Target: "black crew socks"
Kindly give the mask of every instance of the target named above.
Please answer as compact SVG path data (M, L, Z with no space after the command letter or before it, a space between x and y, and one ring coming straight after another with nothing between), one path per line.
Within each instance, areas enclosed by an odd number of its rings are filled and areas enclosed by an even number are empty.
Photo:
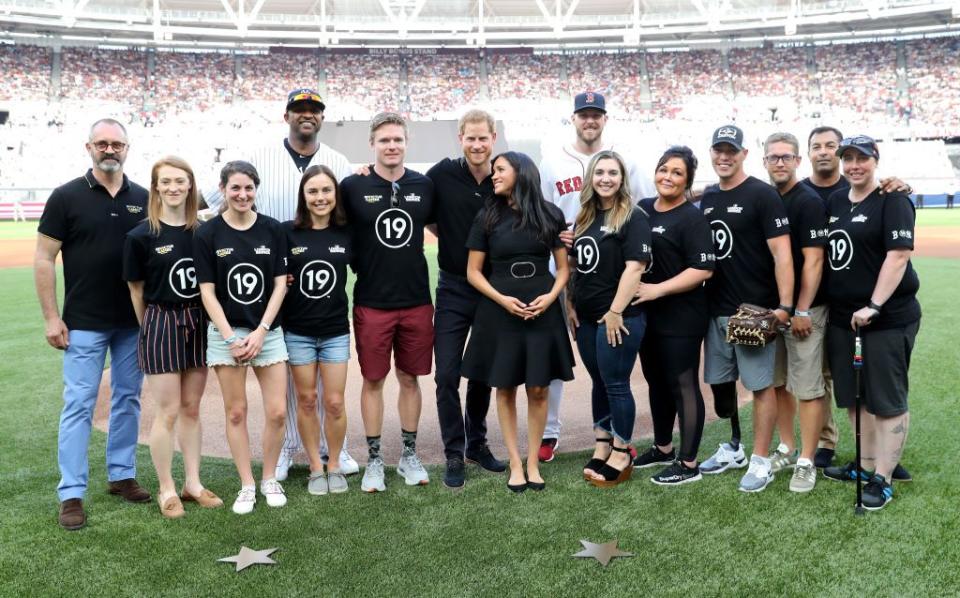
M416 453L416 441L417 431L409 431L401 429L402 440L405 453Z
M368 446L368 460L372 461L375 459L380 458L381 442L381 438L378 434L378 436L367 436L366 439Z

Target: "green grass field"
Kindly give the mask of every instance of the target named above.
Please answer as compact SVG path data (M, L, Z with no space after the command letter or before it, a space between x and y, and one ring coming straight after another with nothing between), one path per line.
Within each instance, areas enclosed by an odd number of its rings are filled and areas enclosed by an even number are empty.
M730 473L681 488L658 488L639 473L631 483L606 492L586 485L579 478L585 454L564 454L544 469L548 491L514 496L504 488L505 480L470 469L467 488L454 494L440 485L441 468L431 469L434 480L427 488L408 488L391 472L383 495L361 495L356 478L345 496L310 497L305 491L305 473L298 469L286 485L290 504L281 510L269 510L261 501L253 515L238 518L228 508L204 512L188 507L188 517L172 523L161 519L155 505L127 505L105 493L104 434L94 431L90 448L91 484L87 499L89 527L69 534L56 525L56 442L61 386L61 355L46 347L29 269L0 270L0 389L0 439L0 546L4 560L0 573L0 596L97 595L274 595L589 596L619 594L812 596L816 595L957 596L960 578L956 493L960 480L951 452L960 442L956 416L957 353L954 339L959 326L952 283L960 276L960 260L917 259L925 317L911 371L913 424L904 461L917 480L897 487L894 501L881 513L853 516L853 486L822 479L812 494L790 494L785 474L759 496L737 492L738 473ZM591 560L571 559L581 540L604 541L614 538L636 558L614 560L606 570ZM215 559L236 553L242 544L255 548L279 547L276 567L255 567L238 574ZM237 487L235 470L230 460L207 458L202 479L229 503ZM730 431L723 423L706 428L700 455L704 458ZM140 480L149 488L157 487L147 448L139 448ZM853 440L841 415L841 459L852 457ZM750 430L750 408L744 409L745 430ZM351 417L358 417L355 400L350 402Z

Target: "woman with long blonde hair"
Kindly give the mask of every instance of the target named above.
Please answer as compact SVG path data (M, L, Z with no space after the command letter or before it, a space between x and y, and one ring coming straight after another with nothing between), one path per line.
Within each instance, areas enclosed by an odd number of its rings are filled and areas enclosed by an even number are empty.
M201 434L199 406L206 383L206 317L201 304L192 254L194 233L198 230L198 195L194 174L188 163L174 155L157 160L152 169L146 220L128 233L124 250L124 277L128 282L135 312L141 324L138 353L139 364L157 406L150 434L150 448L159 483L158 503L163 516L175 519L184 515L183 500L196 502L205 507L220 507L223 501L202 486L199 477ZM174 428L179 423L179 443L183 454L185 477L183 489L178 498L172 474L172 460L174 449Z
M597 442L593 456L583 469L584 479L594 485L602 487L614 486L629 479L632 472L630 449L635 415L635 404L629 382L646 326L645 308L630 304L643 272L650 260L651 231L645 213L633 205L623 158L614 151L600 151L589 163L581 192L581 205L575 225L575 240L570 260L575 272L567 297L568 322L577 342L581 358L593 381L592 410Z

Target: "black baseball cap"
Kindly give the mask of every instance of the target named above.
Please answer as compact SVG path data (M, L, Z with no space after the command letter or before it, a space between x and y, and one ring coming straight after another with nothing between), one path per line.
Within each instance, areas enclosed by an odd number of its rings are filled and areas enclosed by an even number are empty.
M606 113L604 96L599 93L591 91L587 91L579 94L575 97L575 102L574 113L584 110L589 109L597 110L603 113Z
M714 131L711 144L711 148L723 143L729 144L734 147L739 151L743 150L743 141L744 135L742 130L734 124L729 124L720 127Z
M288 94L286 108L289 109L294 104L300 102L311 102L319 105L321 111L325 111L325 105L320 95L315 90L308 88L299 88L292 91Z
M835 152L838 157L842 157L845 151L853 149L865 155L879 160L879 151L878 146L875 140L868 136L862 135L843 139Z

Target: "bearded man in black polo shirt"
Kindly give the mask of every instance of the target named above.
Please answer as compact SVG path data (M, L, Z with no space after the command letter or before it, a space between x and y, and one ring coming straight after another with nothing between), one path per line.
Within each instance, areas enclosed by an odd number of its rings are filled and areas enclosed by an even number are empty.
M132 502L149 502L152 496L136 483L135 453L139 424L142 375L137 362L138 323L122 273L122 253L126 233L144 218L148 192L122 174L129 147L124 125L112 119L102 119L93 124L86 147L94 165L86 174L55 189L47 201L38 228L39 233L35 258L35 284L45 322L47 343L65 352L63 368L64 390L58 442L60 525L69 530L82 528L87 521L82 503L88 484L88 446L97 394L108 349L111 357L111 404L106 452L109 492ZM55 260L62 252L65 298L62 318L57 305Z

